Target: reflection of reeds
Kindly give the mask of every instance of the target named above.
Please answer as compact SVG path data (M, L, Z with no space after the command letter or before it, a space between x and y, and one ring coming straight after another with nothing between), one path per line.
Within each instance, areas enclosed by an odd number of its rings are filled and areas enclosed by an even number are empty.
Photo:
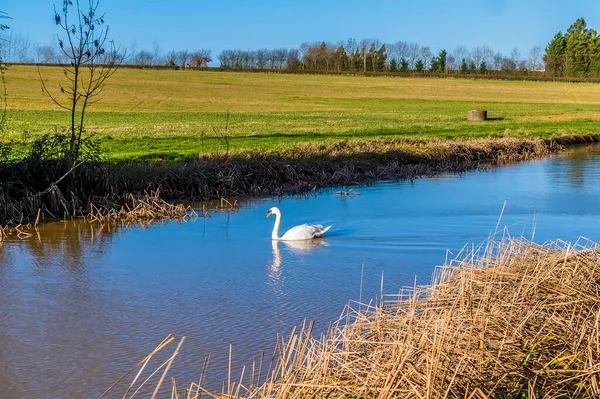
M278 345L277 361L260 383L253 371L215 396L234 398L512 398L520 397L537 398L598 398L600 391L600 244L582 240L573 245L560 241L539 245L519 238L489 242L437 269L432 285L412 288L384 298L380 303L370 306L349 307L337 323L319 339L311 337L311 325L303 327L288 340ZM182 397L196 399L204 391L195 383Z
M130 194L126 196L124 203L119 209L111 202L106 203L105 199L101 199L101 205L90 203L90 210L87 219L91 222L98 222L104 224L113 224L117 223L128 224L141 224L146 225L158 221L169 219L187 220L198 216L194 209L190 206L170 203L160 198L159 190L151 193L147 193L143 196L135 196Z
M98 203L90 203L88 212L84 219L88 222L111 226L121 224L126 226L133 225L147 226L153 223L168 220L174 220L185 221L199 216L192 206L167 202L160 197L159 190L141 195L127 195L123 198L116 199L107 197L103 198L97 198ZM0 227L0 243L9 237L20 239L26 239L36 235L41 240L37 222L33 224ZM38 210L38 219L41 212Z

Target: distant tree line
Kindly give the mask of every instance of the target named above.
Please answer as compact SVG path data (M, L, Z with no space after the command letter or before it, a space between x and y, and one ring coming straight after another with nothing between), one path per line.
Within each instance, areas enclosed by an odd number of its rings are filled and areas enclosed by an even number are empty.
M137 46L135 42L127 48L123 48L119 54L111 54L111 59L120 58L120 64L143 66L198 67L205 67L212 61L211 50L207 49L187 50L172 50L165 54L161 52L160 46L155 42L153 48L137 50ZM0 40L3 44L2 55L6 62L53 64L62 64L70 62L60 48L58 41L54 38L50 44L42 45L32 42L28 36L11 31L7 32L0 31Z
M148 67L158 66L178 68L194 67L198 68L207 66L217 60L221 69L241 69L311 71L341 72L345 71L360 72L431 72L486 73L490 71L511 71L538 70L543 67L542 58L543 53L539 45L532 48L527 58L522 57L518 49L514 48L508 56L493 51L486 45L470 49L460 45L450 52L443 50L434 55L430 48L413 42L398 41L393 43L384 43L377 39L364 39L359 41L351 38L344 42L331 43L327 42L302 43L299 48L278 48L274 49L260 48L255 50L227 49L220 52L214 60L210 49L184 50L171 50L164 53L156 40L151 48L138 49L136 42L131 43L121 54L113 57L123 57L121 64ZM4 40L3 57L8 62L56 64L68 63L55 38L50 44L40 45L32 42L27 36L12 31L0 33L0 38Z
M326 42L304 43L297 49L266 49L252 50L230 49L223 50L217 57L222 69L276 69L339 72L347 71L356 72L386 72L487 73L492 70L505 72L535 70L543 68L542 58L543 54L541 47L536 46L530 50L528 58L523 58L517 48L513 49L508 57L493 51L487 46L476 47L470 50L461 45L449 53L444 49L437 54L433 54L430 48L419 44L400 41L393 43L383 43L376 39L366 39L359 41L350 38L346 42L330 43Z
M600 76L600 38L594 29L587 28L586 22L583 18L579 18L568 28L565 34L559 31L549 43L546 48L544 58L547 74L551 76L586 77L596 77Z
M486 45L470 48L459 46L448 52L445 48L434 54L430 47L413 42L399 41L391 43L384 43L377 39L349 40L334 43L325 41L301 44L298 48L261 48L253 50L235 49L224 49L214 60L210 49L203 48L195 50L170 50L164 54L156 40L151 49L138 49L135 41L121 55L112 55L113 58L123 57L121 64L146 67L201 68L216 62L221 69L248 70L275 70L374 73L381 72L416 72L476 74L498 73L507 74L536 71L554 77L600 77L600 38L596 31L587 27L584 18L579 18L567 29L566 33L558 32L544 50L539 46L534 46L526 55L522 55L516 46L507 55L494 51ZM0 32L2 46L2 56L5 62L41 63L68 63L55 40L47 45L39 45L32 42L27 36L7 30Z

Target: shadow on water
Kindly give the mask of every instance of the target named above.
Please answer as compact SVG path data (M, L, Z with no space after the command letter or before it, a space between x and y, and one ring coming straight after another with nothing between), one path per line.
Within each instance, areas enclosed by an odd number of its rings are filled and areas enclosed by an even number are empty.
M0 398L95 397L169 334L188 336L174 370L181 385L196 379L205 357L211 355L208 382L217 390L226 375L229 345L233 347L233 365L247 364L253 357L271 353L277 334L288 334L294 325L315 319L317 332L326 328L350 299L359 299L360 288L367 301L380 293L383 274L385 292L394 292L402 286L428 282L435 265L442 263L448 253L457 253L468 241L481 242L495 228L503 203L507 202L501 225L508 225L512 234L535 234L536 242L558 238L573 241L581 235L600 239L600 146L589 146L539 161L410 182L385 183L355 189L360 195L349 197L330 193L302 198L264 199L245 203L234 213L211 213L209 218L183 224L172 222L141 228L99 229L83 222L58 223L42 226L40 238L3 242L0 251ZM283 210L282 228L313 222L333 226L324 239L304 242L279 242L269 239L273 221L265 219L266 210L275 203Z

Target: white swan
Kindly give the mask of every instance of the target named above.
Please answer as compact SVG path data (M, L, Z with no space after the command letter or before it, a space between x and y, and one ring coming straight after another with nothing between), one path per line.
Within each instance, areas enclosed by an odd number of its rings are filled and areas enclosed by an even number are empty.
M276 216L275 224L272 233L272 239L275 240L289 241L300 240L308 240L322 237L324 233L328 231L332 226L324 227L321 225L311 225L305 224L293 227L286 232L283 236L279 237L278 232L281 220L281 212L276 206L269 209L267 214L267 218L273 214Z

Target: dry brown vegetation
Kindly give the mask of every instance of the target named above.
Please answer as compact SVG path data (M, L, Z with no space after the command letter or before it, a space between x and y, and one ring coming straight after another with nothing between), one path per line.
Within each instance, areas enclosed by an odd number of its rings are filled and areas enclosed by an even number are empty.
M151 193L146 193L142 196L135 196L130 194L125 196L123 205L117 209L114 202L106 201L106 199L100 199L101 204L90 203L90 210L86 217L91 223L96 222L103 224L140 224L147 225L156 221L161 221L175 219L184 221L198 217L196 211L189 205L178 204L170 203L160 198L160 192L156 191Z
M203 395L224 398L544 398L598 398L600 392L600 244L581 239L574 244L558 241L540 245L521 239L504 238L498 241L490 240L437 269L432 285L407 288L374 304L352 304L322 338L311 337L311 326L305 326L286 341L279 342L274 365L259 363L243 369L239 379L228 376L222 392L210 393L202 388L202 377L183 391L177 389L175 383L167 388L168 370L180 349L183 340L156 372L156 377L145 379L151 373L143 369L166 346L167 340L131 372L138 372L128 390L146 389L148 394L162 392L161 397L196 399Z
M200 157L191 162L181 163L132 163L114 164L94 163L83 165L69 176L69 186L51 183L30 180L40 177L36 170L52 171L51 165L18 163L5 165L0 169L0 175L5 182L15 181L13 191L0 191L0 225L14 225L32 223L36 220L44 221L86 216L102 220L94 206L102 207L108 215L110 207L117 215L128 206L132 209L136 205L126 202L132 198L159 191L163 200L209 200L247 196L281 195L308 193L331 187L347 187L387 180L412 179L444 173L457 173L472 169L539 158L562 150L566 144L585 143L599 141L600 135L579 135L550 139L527 140L512 138L448 141L433 139L419 141L411 139L363 140L332 141L298 144L285 151L240 150ZM156 218L156 214L150 212L150 219ZM39 187L35 191L27 187Z
M89 202L89 212L83 215L87 222L110 226L121 225L125 227L132 225L148 226L153 223L169 220L187 221L198 217L198 213L189 205L171 203L161 199L159 191L139 195L129 194L118 198L100 197L96 199L97 203ZM35 222L10 226L0 226L0 244L8 238L26 239L36 235L41 240L38 228L43 208L39 207ZM65 199L57 188L51 195L56 196L53 200L63 204Z

